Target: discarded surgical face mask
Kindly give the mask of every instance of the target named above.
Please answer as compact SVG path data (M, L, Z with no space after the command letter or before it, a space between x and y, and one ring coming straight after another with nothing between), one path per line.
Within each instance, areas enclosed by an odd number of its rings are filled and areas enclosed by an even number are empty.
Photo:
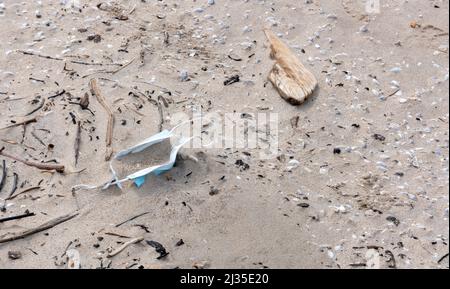
M129 175L122 179L118 178L116 171L113 166L113 161L115 160L119 161L131 154L139 153L154 145L170 139L171 137L175 136L174 131L180 126L178 126L170 130L165 130L153 136L130 148L124 150L116 154L110 162L110 169L113 176L114 180L105 184L98 186L80 185L73 187L73 190L92 190L102 188L103 190L108 189L111 185L116 185L120 188L122 188L122 183L132 180L137 187L141 187L145 182L147 176L152 174L158 176L172 169L175 164L179 150L185 145L193 139L191 138L180 138L172 147L169 160L165 163L149 167Z

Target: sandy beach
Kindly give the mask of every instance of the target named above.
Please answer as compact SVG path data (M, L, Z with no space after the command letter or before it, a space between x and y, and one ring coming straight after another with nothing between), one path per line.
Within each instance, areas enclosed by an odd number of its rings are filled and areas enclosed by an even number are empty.
M376 268L448 268L449 216L449 1L387 0L350 1L298 0L206 0L28 1L0 0L0 149L0 169L5 159L4 181L0 193L0 220L24 214L28 216L0 222L0 268L128 268L132 269L205 268L332 268L353 269ZM104 190L72 190L77 184L100 185L113 180L107 158L177 124L175 118L201 110L203 114L235 114L250 121L255 114L276 115L276 148L273 155L262 159L258 150L238 147L183 147L174 168L161 175L147 177L141 188L129 183ZM284 101L267 78L273 62L263 28L271 29L316 77L319 85L307 102L297 106ZM167 160L171 147L167 141L115 165L121 177ZM71 213L77 214L64 222L16 240L1 241ZM108 148L108 112L90 87L93 80L115 119ZM64 171L42 169L22 162L16 158L41 165L64 166ZM135 238L143 238L118 252L114 251ZM211 128L206 123L199 128L205 138ZM150 240L162 245L168 254L161 254Z

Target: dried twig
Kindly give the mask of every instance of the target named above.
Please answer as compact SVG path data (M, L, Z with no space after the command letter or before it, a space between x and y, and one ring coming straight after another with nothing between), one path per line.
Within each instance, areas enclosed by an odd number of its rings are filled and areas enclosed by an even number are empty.
M123 64L111 63L103 63L89 62L85 62L77 60L71 60L68 62L75 64L85 65L92 66L105 66L109 65L114 66L123 66ZM16 51L25 55L31 56L35 56L41 58L52 60L61 61L65 61L65 59L40 54L32 52L22 51L23 50L18 50Z
M164 115L163 108L160 102L158 100L158 105L157 103L160 120L159 125L159 132L162 132L163 131L164 119Z
M398 93L400 90L401 92L401 89L397 89L393 92L391 93L386 97L391 97Z
M75 167L78 163L79 153L80 148L81 134L81 122L79 121L77 126L77 130L76 135L74 147L75 155Z
M13 175L13 185L11 190L7 198L8 199L14 194L17 189L18 183L18 174L14 172Z
M121 246L112 252L107 255L108 258L111 258L117 255L129 246L133 244L139 243L143 241L144 239L143 237L139 237L131 240L125 243Z
M114 226L117 228L131 221L143 216L148 214L151 212L147 212L140 214L120 223Z
M117 69L113 71L107 73L117 74L115 73L117 73L123 69L127 67L133 63L136 59L137 58L133 58L132 60L127 63L123 65Z
M69 102L69 104L79 105L82 109L83 110L87 110L94 116L95 116L94 112L90 109L89 108L90 101L89 100L89 94L87 93L85 93L83 97L80 98L80 102L79 103L75 102Z
M103 234L116 237L127 239L131 239L132 237L127 236L119 234L112 232L107 232Z
M63 90L59 92L58 92L53 95L49 96L48 99L52 99L60 96L66 93L66 92L67 91Z
M449 257L449 253L446 254L438 260L438 264L442 263L443 261L444 260Z
M158 108L159 116L160 119L158 128L160 133L163 129L164 121L164 116L163 107L160 101L158 100L160 99L156 100L149 98L147 99Z
M23 214L9 217L2 218L0 219L0 223L8 222L9 221L21 219L29 217L35 216L35 213L31 213L27 211Z
M43 80L32 77L29 77L29 81L30 80L38 82L45 84L45 81Z
M96 97L99 102L103 107L107 113L108 115L108 120L106 138L106 153L105 160L109 161L112 155L112 147L111 149L113 133L114 121L114 117L113 113L111 109L108 105L104 97L100 92L99 88L98 88L96 79L91 79L90 84L91 93L96 96Z
M31 134L42 146L47 147L47 145L36 135L34 131L32 132L31 133Z
M86 62L74 60L71 61L71 63L76 64L91 66L123 66L123 64L113 63L104 63Z
M42 99L37 107L30 112L25 115L25 116L29 116L38 111L43 107L45 103L45 99Z
M24 231L10 234L7 234L0 236L0 243L4 243L24 238L31 235L47 230L67 221L71 220L79 214L78 212L74 212L51 220L44 223L34 228L29 229Z
M42 170L54 170L60 173L64 172L65 167L64 165L54 164L48 164L31 162L26 160L24 160L18 157L10 155L9 154L4 152L4 147L0 149L0 155L2 155L6 157L22 163L29 166L35 167Z
M4 159L2 162L2 174L0 178L0 192L1 192L5 183L7 174L6 162Z
M38 116L35 117L31 118L30 118L13 124L5 127L1 128L0 129L1 130L7 129L24 125L24 126L29 124L32 123L36 123L38 119Z
M39 186L34 186L36 187L31 187L26 189L19 193L15 195L11 195L5 200L12 200L18 197L19 196L31 191L36 190L38 190L42 188Z
M63 61L63 59L49 56L39 54L31 52L21 51L23 50L20 50L16 51L25 55L34 56L46 59L61 61Z

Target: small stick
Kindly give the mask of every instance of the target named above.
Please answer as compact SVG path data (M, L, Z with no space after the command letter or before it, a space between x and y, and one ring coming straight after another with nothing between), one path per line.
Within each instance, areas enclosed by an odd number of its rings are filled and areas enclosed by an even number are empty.
M32 123L36 123L38 119L38 117L32 117L34 118L27 119L23 121L16 123L13 124L9 126L1 128L0 129L1 130L7 129L24 125L24 126L29 124Z
M159 114L160 121L159 122L159 132L162 132L163 128L164 120L164 115L163 108L158 98L158 101L150 98L147 100L153 104L157 106Z
M449 253L446 254L438 260L438 264L442 263L443 260L449 257Z
M77 166L78 162L79 155L79 151L81 139L81 123L79 120L77 127L77 131L76 135L74 148L75 152L75 166Z
M110 160L112 153L112 147L111 149L113 133L114 121L114 117L113 113L111 109L108 105L103 95L101 94L99 89L97 85L97 81L96 79L92 79L89 84L90 85L91 93L96 96L96 97L99 102L103 107L107 113L108 115L108 120L106 138L106 153L105 160L108 161Z
M117 69L113 71L109 72L113 74L119 73L118 72L132 64L135 60L137 58L133 58L133 59L124 65L123 65Z
M42 146L47 147L47 145L33 132L31 132L31 134Z
M74 212L67 215L62 216L48 221L34 228L25 230L21 232L9 234L7 234L0 236L0 243L4 243L24 238L31 235L47 230L67 221L71 220L79 214L78 212Z
M4 152L4 147L0 149L0 155L2 155L6 157L22 163L29 166L39 168L37 169L52 171L50 170L54 170L60 173L64 172L65 167L64 165L54 164L50 164L38 163L27 161L15 156L10 155Z
M29 116L38 111L43 107L45 103L45 99L42 99L37 108L36 108L30 112L25 115L25 116Z
M125 243L121 246L112 252L107 255L107 258L111 258L117 255L129 246L133 244L139 243L143 241L144 239L143 237L139 237L131 240Z
M44 84L45 84L45 81L43 80L32 77L29 77L29 80L34 80L32 81L40 82Z
M13 175L13 185L10 193L9 194L7 199L8 199L14 194L17 189L18 181L18 174L14 172Z
M398 89L396 90L387 96L390 97L391 97L398 93L398 92L402 90L400 89Z
M1 192L4 186L6 179L7 175L6 162L4 159L2 162L2 175L0 179L0 192Z
M57 93L48 97L48 99L52 99L60 96L66 93L67 92L63 89L61 92L57 92Z
M132 108L130 108L125 104L124 103L124 107L127 108L127 109L132 111L141 116L145 116L145 115L136 110Z
M164 120L164 115L163 108L160 102L158 101L157 103L159 115L160 116L159 131L160 132L164 131L163 130Z
M131 221L143 216L148 214L151 212L147 212L140 214L129 219L127 219L127 220L116 225L114 226L117 228Z
M16 198L20 195L24 194L31 191L41 189L41 187L39 186L34 186L36 187L31 187L26 189L19 193L18 194L9 196L6 200L12 200Z
M22 51L23 50L18 50L18 52L24 54L24 55L35 56L46 59L61 61L63 61L63 59L49 56L38 54L30 52Z
M83 105L81 103L73 102L69 102L69 104L75 105L79 105L83 110L88 110L94 117L95 115L94 113L91 109L87 108L83 108Z
M123 66L123 64L113 63L92 63L80 61L74 60L73 60L69 62L72 62L70 63L77 64L91 66L109 66L107 65L114 66Z
M130 239L131 239L131 237L115 233L111 232L106 232L105 235L107 235L121 238Z
M8 217L2 218L0 219L0 223L8 222L9 221L21 219L29 217L35 216L35 213L31 213L27 211L27 212L23 213L25 214L19 215Z
M43 55L31 52L21 51L23 50L20 50L16 51L25 55L34 56L46 59L60 61L64 61L64 59L60 58L53 57L51 56ZM76 60L72 60L68 62L70 62L75 64L86 65L102 66L105 65L122 66L122 64L111 63L111 64L96 63L92 63L84 62Z

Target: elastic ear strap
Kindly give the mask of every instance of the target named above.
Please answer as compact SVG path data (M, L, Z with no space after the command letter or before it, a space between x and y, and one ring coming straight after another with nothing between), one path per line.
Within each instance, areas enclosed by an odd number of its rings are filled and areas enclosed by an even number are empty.
M193 121L200 119L200 120L204 118L202 117L196 117L183 122L174 127L170 132L170 133L174 133L175 130L184 125ZM193 136L195 137L191 137L190 140L199 138L199 139L203 141L203 137L201 136ZM204 146L208 147L214 144L215 142L216 141L212 141L208 144ZM223 140L227 140L229 139L225 139Z
M183 122L179 124L170 130L170 133L172 133L177 129L182 126L186 124L199 119L203 119L203 117L195 117L197 118L193 118Z

